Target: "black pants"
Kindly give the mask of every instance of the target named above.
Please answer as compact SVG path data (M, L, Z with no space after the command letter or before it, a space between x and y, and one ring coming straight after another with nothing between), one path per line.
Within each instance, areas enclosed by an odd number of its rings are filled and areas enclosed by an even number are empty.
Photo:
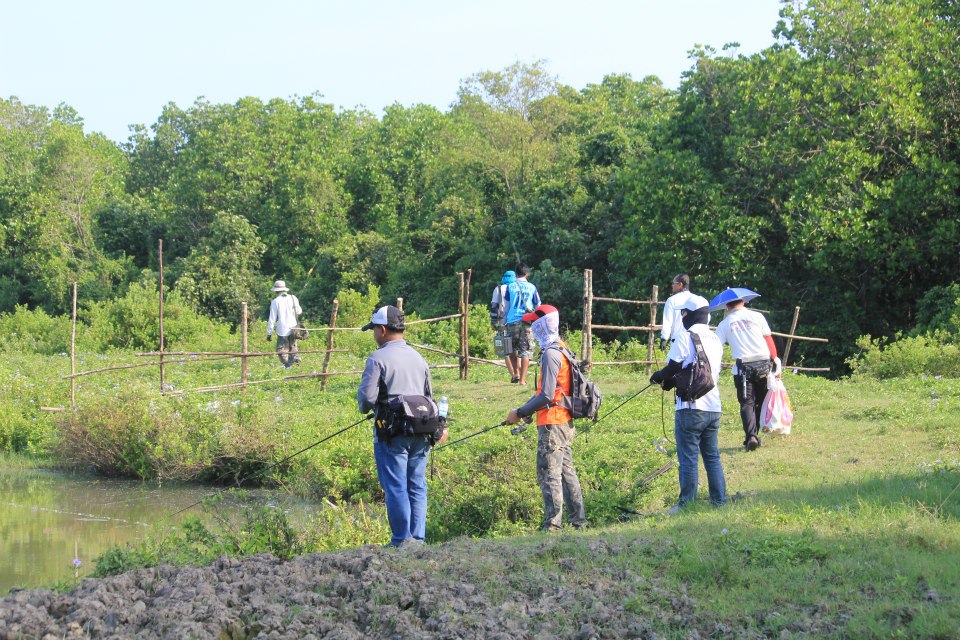
M745 434L745 446L752 436L760 440L758 431L761 419L762 406L767 392L767 381L766 376L750 375L746 373L734 374L738 401L740 405L740 414Z

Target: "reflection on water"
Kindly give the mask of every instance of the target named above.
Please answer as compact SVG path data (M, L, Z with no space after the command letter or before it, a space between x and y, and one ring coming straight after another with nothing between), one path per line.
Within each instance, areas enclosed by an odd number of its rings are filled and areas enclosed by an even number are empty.
M189 506L214 491L209 488L186 485L160 487L135 481L111 480L46 470L5 469L0 465L0 596L13 587L48 586L57 580L72 581L75 573L74 560L80 560L79 576L83 577L92 570L94 559L110 546L141 540L154 524L165 517ZM177 521L199 511L194 508L178 515ZM303 515L307 505L293 507Z

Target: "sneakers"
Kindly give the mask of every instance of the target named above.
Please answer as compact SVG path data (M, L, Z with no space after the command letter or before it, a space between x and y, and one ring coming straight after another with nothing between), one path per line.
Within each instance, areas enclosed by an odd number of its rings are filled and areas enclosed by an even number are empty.
M680 512L681 508L681 505L677 504L676 504L671 507L664 513L667 515L676 515Z
M745 445L746 451L753 451L760 447L760 443L759 439L755 436L751 436Z

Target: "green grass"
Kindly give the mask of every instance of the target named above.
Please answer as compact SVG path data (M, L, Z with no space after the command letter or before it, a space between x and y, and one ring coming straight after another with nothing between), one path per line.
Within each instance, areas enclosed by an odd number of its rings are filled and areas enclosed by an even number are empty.
M677 498L676 469L645 483L644 478L673 457L672 443L659 452L664 436L672 441L672 402L651 388L598 424L581 428L573 451L593 529L549 538L533 533L540 520L541 500L535 479L535 430L514 437L503 427L434 453L429 471L430 501L427 538L434 543L465 536L502 539L504 553L522 553L526 562L494 562L480 553L464 570L481 574L491 596L508 597L512 588L538 589L560 561L589 576L625 576L613 591L628 610L644 618L664 638L688 638L690 622L734 629L733 636L871 638L955 638L960 618L960 380L919 377L878 381L864 378L837 381L787 374L785 379L797 416L791 436L767 436L758 452L745 453L732 382L727 371L720 380L725 412L721 424L721 452L732 503L714 510L707 499L671 518L659 514ZM114 402L139 407L127 415L159 416L151 433L165 439L164 452L142 447L142 460L180 458L198 466L198 477L253 473L359 419L355 401L357 376L332 378L323 394L318 380L291 381L217 393L158 398L155 370L136 369L82 379L78 396L80 411ZM361 509L344 509L343 547L384 541L383 515L371 452L369 426L365 424L264 474L266 483ZM69 405L69 386L56 377L69 369L69 359L12 354L0 366L7 420L34 429L23 451L58 450L60 414L39 413L38 405ZM456 369L434 370L435 393L451 399L452 440L496 424L533 391L509 383L503 369L473 365L469 381L458 381ZM240 363L227 360L218 363L170 365L167 380L179 390L237 380ZM644 370L603 367L593 373L605 393L603 414L647 384ZM303 551L337 549L338 517L329 511L323 534L301 539ZM335 355L335 370L359 369L372 343L351 335L354 353ZM281 371L273 358L253 361L253 380L275 377ZM80 369L132 361L128 355L84 356ZM645 514L619 524L620 506ZM319 356L308 356L300 371L320 370ZM133 433L144 428L146 418L126 426ZM125 558L110 558L119 567Z

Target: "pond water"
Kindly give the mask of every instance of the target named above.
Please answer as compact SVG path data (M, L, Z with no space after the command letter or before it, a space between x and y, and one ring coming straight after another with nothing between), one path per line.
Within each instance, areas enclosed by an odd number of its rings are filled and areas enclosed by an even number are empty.
M93 560L110 546L141 540L159 520L193 504L218 490L194 485L158 485L133 481L107 479L48 470L4 468L0 462L0 596L15 587L49 586L56 581L71 581L92 572ZM317 505L264 491L250 492L250 500L280 502L294 521L307 517ZM199 507L195 506L172 519L172 523L199 512Z

